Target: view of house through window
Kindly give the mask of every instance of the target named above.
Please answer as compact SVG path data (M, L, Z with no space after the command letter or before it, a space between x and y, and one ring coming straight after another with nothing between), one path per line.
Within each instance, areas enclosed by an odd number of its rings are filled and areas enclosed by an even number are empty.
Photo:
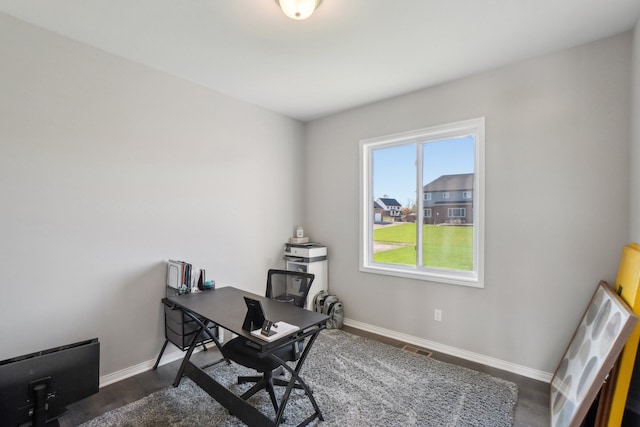
M440 281L481 286L481 216L481 158L483 142L483 119L416 131L412 133L366 141L362 141L363 225L361 270Z

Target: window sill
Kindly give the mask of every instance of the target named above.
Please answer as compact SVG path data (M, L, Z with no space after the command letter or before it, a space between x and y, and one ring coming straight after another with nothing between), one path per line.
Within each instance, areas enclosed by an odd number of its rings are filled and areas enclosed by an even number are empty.
M451 284L469 287L480 288L484 288L483 280L474 272L452 272L447 270L433 269L425 269L419 270L414 267L386 264L375 264L360 267L360 271L365 273L378 274L418 280L429 281L438 283Z

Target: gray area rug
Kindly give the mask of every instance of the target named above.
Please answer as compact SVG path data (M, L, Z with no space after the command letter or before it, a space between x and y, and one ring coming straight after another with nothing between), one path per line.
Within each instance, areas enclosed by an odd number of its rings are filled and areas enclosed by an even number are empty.
M512 426L518 392L516 384L468 369L445 363L339 330L326 330L321 332L300 374L310 386L326 422L313 421L311 425L324 426ZM135 402L109 412L86 423L81 427L130 426L244 426L241 422L189 380L185 378L177 388L170 386ZM249 384L235 385L237 375L251 375L256 372L240 366L220 364L207 370L212 376L238 394L247 389ZM301 390L294 390L285 411L286 422L282 425L296 425L314 411ZM269 417L276 415L265 391L261 391L249 400ZM281 395L285 388L277 387Z

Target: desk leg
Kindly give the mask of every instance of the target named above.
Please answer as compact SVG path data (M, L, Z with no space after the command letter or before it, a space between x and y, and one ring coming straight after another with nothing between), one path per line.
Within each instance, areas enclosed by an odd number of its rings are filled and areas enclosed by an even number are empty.
M173 386L178 388L180 382L188 363L190 363L190 358L193 352L197 345L197 343L202 332L206 327L201 324L200 328L194 335L194 337L183 359L174 381Z
M231 363L224 355L222 351L222 346L219 341L211 332L205 323L204 323L196 316L189 311L183 310L184 314L188 316L198 324L204 331L214 342L219 351L223 355L224 359L227 363Z
M294 369L293 369L281 359L274 355L269 356L276 361L292 375L286 389L285 393L282 398L278 412L276 416L275 425L279 425L282 419L283 414L290 395L296 382L298 382L305 392L313 406L315 410L314 414L298 426L303 426L307 424L317 417L322 421L325 421L315 399L310 389L300 376L299 373L310 350L320 331L320 330L311 336L306 346Z
M261 426L269 427L276 426L273 421L250 404L233 393L225 387L216 381L201 369L190 362L187 362L185 374L192 380L215 400L227 409L235 416L245 423L250 426Z
M169 341L168 339L165 339L165 341L163 345L155 363L152 369L154 370L157 369L158 366L162 356L164 352Z
M200 320L197 316L186 310L182 310L184 314L188 316L198 324L199 328L194 337L181 364L173 384L174 388L178 386L184 373L184 371L191 356L203 332L207 334L214 342L227 364L231 363L222 351L222 346L218 340L207 327L207 325Z

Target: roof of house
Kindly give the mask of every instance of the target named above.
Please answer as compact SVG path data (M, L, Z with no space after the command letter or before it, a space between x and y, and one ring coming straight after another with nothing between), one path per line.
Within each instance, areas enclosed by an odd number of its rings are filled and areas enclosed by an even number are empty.
M474 174L472 173L465 174L443 175L423 187L423 191L427 192L448 191L471 190L473 189L473 182Z
M378 200L382 202L385 206L389 207L394 206L402 206L396 199L390 198L379 198Z

